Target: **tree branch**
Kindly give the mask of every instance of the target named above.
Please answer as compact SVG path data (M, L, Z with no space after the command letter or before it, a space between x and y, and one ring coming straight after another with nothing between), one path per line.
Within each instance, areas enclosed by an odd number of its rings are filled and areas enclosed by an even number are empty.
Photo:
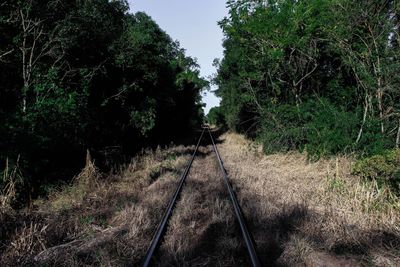
M0 54L0 60L1 62L2 58L12 53L13 51L14 53L14 49L12 49L8 51L3 53L4 54Z

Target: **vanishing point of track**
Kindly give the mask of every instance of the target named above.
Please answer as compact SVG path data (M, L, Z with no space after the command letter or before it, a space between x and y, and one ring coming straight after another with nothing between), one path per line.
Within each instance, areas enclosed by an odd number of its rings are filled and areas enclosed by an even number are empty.
M224 166L213 137L209 127L204 127L191 158L180 179L179 183L175 192L169 203L161 221L154 235L145 257L143 258L142 267L150 266L151 260L154 253L158 247L167 227L168 221L172 214L176 202L182 189L196 155L206 130L208 132L221 170L223 174L224 179L235 213L238 224L239 224L243 239L244 239L248 254L252 264L252 266L261 266L251 234L248 230L246 223L239 204L232 186L229 180L227 172Z

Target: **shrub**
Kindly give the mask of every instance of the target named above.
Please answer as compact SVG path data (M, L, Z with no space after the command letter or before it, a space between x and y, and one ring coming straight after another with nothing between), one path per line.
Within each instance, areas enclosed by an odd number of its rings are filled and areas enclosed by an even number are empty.
M391 188L397 193L400 193L400 149L396 149L394 150L386 150L384 153L365 158L358 161L357 162L353 170L353 174L359 175L365 179L377 181L378 185L387 185Z
M313 100L305 102L302 107L302 112L304 115L306 134L306 144L304 148L310 156L318 158L323 156L341 153L351 150L356 140L358 128L358 117L356 112L347 111L341 107L335 106L327 100L323 99L319 101Z
M305 143L304 128L302 125L297 107L293 105L270 105L262 120L262 128L259 134L260 139L263 144L263 149L265 153L269 154L269 153L286 151L300 148Z
M379 125L379 121L367 120L363 128L363 135L357 144L356 142L360 127L360 117L362 112L358 111L349 111L344 107L338 106L334 104L326 98L320 98L316 99L310 99L298 105L291 104L271 105L267 108L262 119L262 127L259 133L259 137L264 146L265 153L270 153L297 149L308 153L309 157L315 159L326 156L349 152L358 152L364 155L370 155L380 153L390 146L387 139L380 134Z
M225 120L222 112L220 108L221 107L215 107L211 108L207 116L207 119L210 124L218 126L224 126L225 124Z

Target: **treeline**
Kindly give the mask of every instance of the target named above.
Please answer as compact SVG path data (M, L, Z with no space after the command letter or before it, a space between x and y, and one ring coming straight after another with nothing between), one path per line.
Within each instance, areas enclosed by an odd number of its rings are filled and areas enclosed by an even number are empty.
M207 122L211 124L212 125L222 127L220 126L225 126L225 122L224 115L221 111L221 108L218 106L214 107L212 107L209 111L206 118Z
M71 178L82 166L87 148L101 162L132 153L145 146L170 140L173 136L187 132L202 121L200 92L208 83L199 76L198 64L192 58L185 56L184 50L165 33L150 17L143 13L129 14L126 0L76 0L70 1L48 0L3 0L0 5L0 169L4 170L7 161L9 166L18 166L18 176L24 178L19 182L20 194L26 196L40 194L47 185L60 179Z
M261 140L266 152L283 151L294 149L306 150L310 156L317 157L339 153L356 152L360 155L378 154L400 145L400 12L400 2L392 0L367 0L363 1L343 0L238 0L228 1L229 15L219 23L225 33L224 48L224 58L220 61L215 62L219 69L215 81L219 87L217 94L222 97L221 110L226 123L230 128Z

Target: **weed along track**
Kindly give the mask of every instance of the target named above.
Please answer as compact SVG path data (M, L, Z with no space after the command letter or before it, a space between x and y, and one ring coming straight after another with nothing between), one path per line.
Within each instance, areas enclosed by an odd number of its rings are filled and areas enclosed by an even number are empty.
M0 266L158 266L256 266L260 264L257 255L264 266L398 266L400 241L398 202L391 204L380 196L371 194L376 191L374 185L365 185L361 179L351 174L352 161L346 158L332 159L322 159L316 162L309 162L306 155L293 152L268 155L264 155L260 145L236 133L224 133L206 128L201 132L201 138L187 143L143 151L118 171L104 176L88 158L87 165L71 184L49 194L49 198L36 201L31 211L18 211L9 209L0 214L1 237L0 248ZM335 185L328 175L335 171ZM384 210L372 209L379 202Z
M89 0L71 1L51 0L0 0L0 267L63 266L161 267L212 266L224 267L263 266L281 267L285 266L326 267L352 266L400 267L400 78L400 0L311 0L307 1L281 0L266 1L246 0L201 1Z
M145 267L155 264L161 266L187 264L191 266L222 266L244 265L249 266L261 266L252 237L247 227L246 222L222 161L212 134L209 127L204 127L194 151L181 177L178 185L167 207L160 223L155 233L145 256L140 264ZM205 135L209 136L210 144L206 143Z

